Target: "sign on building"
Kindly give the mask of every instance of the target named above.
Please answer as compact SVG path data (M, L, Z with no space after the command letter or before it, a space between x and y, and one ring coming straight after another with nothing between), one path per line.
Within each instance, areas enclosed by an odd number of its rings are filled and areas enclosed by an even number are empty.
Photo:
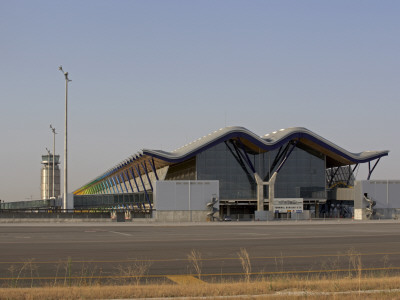
M303 211L303 198L275 198L273 202L273 211L276 213L302 213Z

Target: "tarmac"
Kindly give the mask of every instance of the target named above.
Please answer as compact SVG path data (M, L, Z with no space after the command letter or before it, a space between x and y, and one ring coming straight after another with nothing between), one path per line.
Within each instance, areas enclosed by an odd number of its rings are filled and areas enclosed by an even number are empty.
M278 219L270 221L231 221L227 222L223 221L187 222L160 222L150 219L137 219L127 220L124 222L118 222L107 219L90 218L86 219L70 219L42 218L38 219L34 218L0 218L0 226L41 226L50 224L54 225L79 226L164 226L168 225L179 226L196 226L200 225L205 226L223 226L227 225L232 226L253 226L258 225L262 226L269 225L277 225L281 226L286 225L332 224L400 224L400 220L396 219L389 219L357 220L346 218L333 218L300 220L290 220Z
M101 223L91 222L69 223L0 223L0 284L16 276L14 271L24 269L19 277L31 279L31 274L27 266L31 266L38 281L56 281L65 279L68 265L69 271L68 276L76 280L82 280L83 269L93 279L105 281L121 279L121 274L128 274L126 279L139 278L133 270L144 269L139 280L160 280L169 281L177 276L191 276L196 273L190 258L194 251L201 266L202 280L213 281L228 277L240 277L245 275L240 256L243 250L248 254L251 265L251 276L274 276L282 274L297 274L309 276L326 272L353 272L355 267L352 263L355 257L359 257L364 272L397 272L400 268L400 222L396 220L385 220L357 221L342 219L335 220L242 222L160 223L117 222Z

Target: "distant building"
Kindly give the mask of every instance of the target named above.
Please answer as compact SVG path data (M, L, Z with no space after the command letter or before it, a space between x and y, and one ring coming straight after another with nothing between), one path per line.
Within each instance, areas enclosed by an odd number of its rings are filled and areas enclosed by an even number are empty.
M45 199L56 198L60 195L60 178L59 159L59 155L54 155L54 178L53 175L53 155L51 154L49 155L42 155L42 162L41 162L43 166L41 170L41 199ZM54 193L53 190L53 177L54 179Z

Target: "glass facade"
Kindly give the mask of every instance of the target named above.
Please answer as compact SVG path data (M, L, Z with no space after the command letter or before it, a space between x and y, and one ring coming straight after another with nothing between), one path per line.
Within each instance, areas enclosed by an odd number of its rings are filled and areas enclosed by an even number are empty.
M220 184L220 200L252 200L256 199L256 184L253 173L243 157L239 155L238 151L231 143L228 142L217 145L197 155L196 162L197 180L219 180ZM275 185L275 198L291 198L326 199L325 186L325 157L318 153L311 153L296 147L293 151L283 167L278 174ZM260 177L267 181L270 176L275 170L270 171L272 165L279 150L276 150L264 153L247 153L255 168ZM265 198L268 198L268 188L265 186Z
M47 164L48 162L52 164L53 162L53 157L52 153L49 157L49 155L42 155L42 163L46 162ZM61 156L57 155L54 155L54 160L55 164L59 164L59 157Z
M105 208L109 208L117 206L128 205L132 205L136 208L141 208L148 203L145 193L141 192L141 193L112 194L107 194L85 195L74 195L74 207L78 209L91 208L89 207ZM148 192L149 199L152 204L153 201L153 194L150 192Z
M165 180L195 180L196 178L196 158L192 158L188 160L174 165L171 165L168 170Z
M103 194L81 195L74 195L74 208L77 209L100 208L110 208L114 207L132 205L134 210L141 210L148 207L148 201L144 191L139 193L111 194ZM51 199L49 200L41 200L25 201L2 203L0 205L0 209L29 209L42 208L61 207L62 201L61 199ZM153 204L153 195L151 191L147 191L150 203Z
M327 182L329 188L354 186L355 177L352 170L351 166L348 166L344 167L338 167L330 168L326 170Z
M44 208L48 208L52 207L61 206L61 199L51 199L47 200L34 200L26 201L10 202L0 203L0 209L27 209Z
M326 174L325 167L325 160L324 156L316 156L296 147L295 149L279 173L275 185L275 194L277 198L293 198L316 199L326 199L326 182L325 178ZM271 156L275 155L272 151Z
M220 192L220 200L233 199L256 199L256 184L253 173L246 165L246 164L236 152L232 145L221 143L197 155L196 165L197 173L197 180L219 180Z

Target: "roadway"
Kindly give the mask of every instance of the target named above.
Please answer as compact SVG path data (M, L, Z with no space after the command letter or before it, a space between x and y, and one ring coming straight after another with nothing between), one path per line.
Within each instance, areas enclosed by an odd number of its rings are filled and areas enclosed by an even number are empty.
M364 273L373 270L393 272L400 268L400 223L396 222L330 222L239 222L188 224L158 224L140 225L129 223L95 224L87 223L68 225L70 224L0 224L0 285L13 280L28 281L32 278L40 278L39 282L57 282L71 278L75 280L122 280L114 277L123 276L123 280L139 279L143 280L166 279L174 275L188 275L197 273L193 263L188 257L194 249L198 256L197 262L200 267L203 280L218 280L224 277L241 276L245 273L239 255L241 249L245 249L250 259L252 276L265 276L290 273L311 275L323 272L347 272L351 269L362 268Z

